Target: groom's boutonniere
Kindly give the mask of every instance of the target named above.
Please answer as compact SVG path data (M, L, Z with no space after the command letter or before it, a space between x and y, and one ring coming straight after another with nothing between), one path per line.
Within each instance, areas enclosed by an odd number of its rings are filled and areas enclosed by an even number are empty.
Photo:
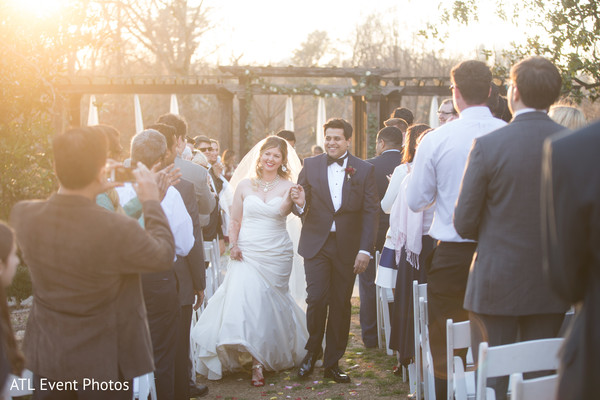
M349 166L345 168L346 175L347 177L348 182L352 176L356 173L356 169L351 166Z

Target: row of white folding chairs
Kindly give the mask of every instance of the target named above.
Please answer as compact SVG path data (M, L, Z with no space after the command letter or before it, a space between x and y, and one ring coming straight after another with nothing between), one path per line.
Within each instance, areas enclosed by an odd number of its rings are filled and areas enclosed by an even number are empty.
M553 375L535 379L523 380L523 373L558 369L559 361L559 351L564 339L560 338L544 339L520 342L499 346L489 347L487 342L480 343L479 349L477 373L477 385L475 386L474 366L467 356L467 367L461 358L453 355L455 349L461 349L470 348L471 344L469 321L455 323L450 319L447 319L447 350L448 400L465 400L469 399L484 400L495 400L495 391L487 386L487 378L510 376L511 400L534 400L554 398L557 390L557 375Z
M223 280L221 262L220 248L218 238L211 241L205 241L204 246L205 260L210 263L209 267L206 271L205 303L209 300L219 287Z
M422 398L429 400L435 399L434 378L433 365L429 341L429 336L427 324L428 317L427 308L427 284L420 284L415 279L413 282L413 314L414 334L415 362L414 367L409 365L409 382L410 392L415 394L415 398L419 400Z

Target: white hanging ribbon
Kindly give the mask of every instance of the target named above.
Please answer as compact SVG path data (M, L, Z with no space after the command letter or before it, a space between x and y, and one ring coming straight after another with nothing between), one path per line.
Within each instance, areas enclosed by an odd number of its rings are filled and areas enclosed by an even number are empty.
M135 121L135 125L136 133L142 132L144 128L142 115L139 97L136 93L134 96L134 107Z
M96 104L95 105L96 101L95 95L91 95L90 98L89 108L88 112L88 116L87 125L90 126L97 125L99 124L98 111Z

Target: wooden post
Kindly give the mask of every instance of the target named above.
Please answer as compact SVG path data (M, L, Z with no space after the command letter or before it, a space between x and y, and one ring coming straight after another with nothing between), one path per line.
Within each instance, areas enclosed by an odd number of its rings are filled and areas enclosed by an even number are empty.
M251 107L251 98L252 97L248 98L246 91L238 94L239 108L240 119L239 130L239 144L240 146L239 151L240 155L245 154L249 151L248 142L248 138L250 131L250 126L251 122L249 113L248 111ZM239 77L239 84L241 88L245 88L248 81L246 77Z
M226 92L222 92L217 95L220 115L219 132L219 140L221 149L233 149L233 94Z
M77 127L81 126L81 102L82 94L71 94L69 97L69 114L70 120L67 125L69 125L73 127Z
M353 104L353 127L354 129L352 145L352 153L358 157L364 159L366 155L366 134L365 136L367 122L366 113L366 105L362 96L352 96Z
M380 95L370 95L366 97L366 108L367 122L365 134L365 158L370 158L375 156L376 136L380 126Z

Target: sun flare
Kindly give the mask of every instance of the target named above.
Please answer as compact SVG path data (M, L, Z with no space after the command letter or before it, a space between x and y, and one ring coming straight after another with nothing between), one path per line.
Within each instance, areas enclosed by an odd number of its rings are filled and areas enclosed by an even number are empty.
M67 6L70 0L8 0L9 7L10 7L16 12L20 14L27 14L39 17L49 17L55 15Z

